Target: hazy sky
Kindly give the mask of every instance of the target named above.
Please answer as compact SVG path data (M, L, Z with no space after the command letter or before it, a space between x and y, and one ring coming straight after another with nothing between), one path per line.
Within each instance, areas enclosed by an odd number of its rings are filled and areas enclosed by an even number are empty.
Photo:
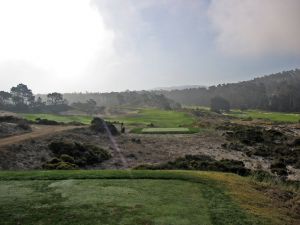
M291 69L300 68L300 0L294 0L25 0L0 0L0 90L8 90L12 86L21 82L26 84L36 93L46 93L52 91L68 92L81 91L119 91L129 89L141 90L164 86L172 86L192 84L206 85L247 80L257 76Z

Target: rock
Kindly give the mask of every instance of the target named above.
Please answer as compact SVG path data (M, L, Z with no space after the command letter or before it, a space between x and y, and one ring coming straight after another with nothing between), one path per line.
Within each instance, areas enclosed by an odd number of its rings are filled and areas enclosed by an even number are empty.
M104 120L98 117L96 117L92 120L90 128L95 131L101 133L107 133L107 129L109 130L112 135L118 135L119 133L119 132L115 126L112 123L104 121Z

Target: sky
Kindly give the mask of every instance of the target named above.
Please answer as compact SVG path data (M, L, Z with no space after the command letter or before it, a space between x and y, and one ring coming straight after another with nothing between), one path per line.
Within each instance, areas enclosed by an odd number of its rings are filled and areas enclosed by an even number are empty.
M63 92L103 92L133 90L144 90L160 87L187 85L210 85L247 80L260 76L300 67L300 0L294 0L99 0L0 0L0 90L8 91L11 87L24 82L36 93Z

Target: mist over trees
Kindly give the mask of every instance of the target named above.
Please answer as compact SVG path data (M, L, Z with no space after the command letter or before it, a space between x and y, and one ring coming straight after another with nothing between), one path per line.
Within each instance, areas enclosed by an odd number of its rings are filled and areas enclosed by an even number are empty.
M45 102L41 97L37 97L33 94L31 89L30 89L24 84L19 84L16 86L11 88L10 92L0 91L0 109L5 110L16 112L45 112L55 113L68 110L69 108L67 101L63 99L63 95L59 93L49 93Z
M86 113L91 115L100 113L101 114L105 112L105 107L103 106L97 106L97 102L93 99L90 99L85 102L75 102L71 104L72 108L73 108Z
M167 91L163 90L151 91L133 91L102 93L69 93L63 94L55 92L44 95L33 95L32 91L24 83L11 88L10 92L0 91L0 109L5 110L19 112L47 112L56 113L74 109L90 114L103 113L106 107L151 107L163 109L176 109L181 108L181 104L188 105L217 106L221 111L229 108L248 109L258 109L287 112L300 112L300 70L296 69L258 78L248 81L236 83L222 84L206 88L204 87L180 90L173 90ZM224 99L221 102L220 98Z
M48 104L52 105L56 105L63 104L64 102L63 95L59 93L55 92L51 93L50 92L47 96L47 100Z
M211 99L211 106L210 104L211 111L216 112L218 113L223 111L225 112L229 112L230 110L230 103L225 99L221 97L217 96Z
M253 79L253 80L236 83L222 84L216 86L212 86L208 88L200 88L180 90L164 91L155 91L156 93L163 94L168 98L185 105L195 105L210 106L212 98L219 96L227 100L230 104L231 108L248 109L259 109L275 111L290 112L300 112L300 69L287 71Z
M152 92L146 91L127 91L123 92L98 93L68 93L64 94L64 98L71 104L75 106L80 104L77 103L86 103L92 98L97 104L97 106L110 107L118 106L139 107L151 107L163 109L172 109L181 108L181 105L172 100L168 99L163 95Z
M132 91L104 93L75 93L63 94L56 92L50 93L46 95L38 95L34 96L31 90L24 84L20 84L11 88L10 92L0 91L0 109L16 112L52 113L58 113L74 109L89 114L93 114L104 113L106 107L124 106L129 107L151 107L163 109L170 109L181 108L180 104L176 103L172 100L168 99L163 95L145 91L136 92Z

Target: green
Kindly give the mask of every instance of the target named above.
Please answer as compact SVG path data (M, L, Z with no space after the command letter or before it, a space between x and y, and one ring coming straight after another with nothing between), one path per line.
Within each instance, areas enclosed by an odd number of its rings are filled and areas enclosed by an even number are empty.
M192 125L196 120L194 117L184 112L183 112L168 110L152 109L148 108L150 109L140 109L139 108L138 113L133 114L129 114L125 116L116 117L108 118L112 121L117 121L122 122L126 124L133 125L148 125L152 123L154 126L159 127L172 128L181 126L182 127L188 127Z

